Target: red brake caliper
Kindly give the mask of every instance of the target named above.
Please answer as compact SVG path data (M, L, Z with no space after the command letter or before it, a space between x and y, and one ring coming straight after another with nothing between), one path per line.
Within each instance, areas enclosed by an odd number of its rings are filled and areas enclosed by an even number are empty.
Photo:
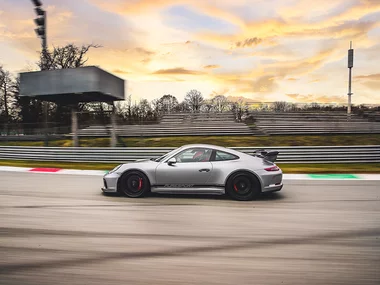
M237 188L236 184L234 184L234 188L236 192L238 192L238 188Z
M138 190L141 190L142 186L142 177L141 179L140 177L139 182Z

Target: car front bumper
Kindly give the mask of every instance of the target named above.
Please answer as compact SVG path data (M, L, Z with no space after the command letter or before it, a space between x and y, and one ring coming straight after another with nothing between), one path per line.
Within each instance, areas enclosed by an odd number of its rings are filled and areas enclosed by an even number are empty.
M118 173L108 173L103 176L103 187L100 189L105 193L117 193L117 182L120 176Z

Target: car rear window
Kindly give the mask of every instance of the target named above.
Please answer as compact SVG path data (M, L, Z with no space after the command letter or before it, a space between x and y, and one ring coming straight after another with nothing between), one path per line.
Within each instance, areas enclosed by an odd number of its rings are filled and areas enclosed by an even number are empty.
M216 150L215 153L215 157L213 157L213 161L226 161L239 159L239 157L235 155L222 151Z

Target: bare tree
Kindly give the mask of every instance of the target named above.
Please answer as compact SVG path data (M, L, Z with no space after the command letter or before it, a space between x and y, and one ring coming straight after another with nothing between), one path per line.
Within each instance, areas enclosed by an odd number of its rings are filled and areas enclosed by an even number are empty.
M281 101L275 101L277 102L273 102L273 108L275 112L284 112L286 110L287 106L287 102Z
M3 111L4 113L4 122L8 124L11 120L11 118L10 114L12 110L10 112L10 106L13 105L14 98L12 90L14 86L14 81L10 73L11 72L6 71L1 65L0 68L0 115Z
M218 112L222 112L227 110L228 108L229 103L227 98L223 95L217 95L212 99L212 103L214 107L214 111L215 110Z
M310 104L310 109L313 110L318 110L322 109L322 106L319 104L315 102L314 102Z
M88 60L87 55L91 48L99 48L99 45L91 44L85 44L81 46L78 46L74 44L69 44L61 47L55 47L51 50L46 50L42 51L40 60L37 64L41 70L50 70L74 68L85 66ZM109 115L104 112L109 107L102 103L79 103L77 106L78 111L89 112L94 112L94 115L89 115L79 114L81 123L86 118L91 120L95 119L104 122L108 119ZM56 122L59 122L59 125L70 125L71 117L70 113L71 113L69 106L59 103L47 103L48 111L48 120Z
M159 114L162 113L169 112L175 110L178 105L178 101L176 97L172 95L168 94L167 94L165 95L164 95L160 98L152 101L153 108L155 112Z
M203 96L200 91L193 89L194 90L191 90L186 94L185 99L186 104L187 104L192 112L199 112L201 107L203 104L204 100Z
M178 101L176 97L172 95L168 94L166 94L160 98L160 100L162 104L164 109L169 111L170 113L170 110L174 110L177 105L178 105Z
M184 101L180 103L175 107L175 111L180 112L189 112L190 110L189 106L188 105L185 101Z
M212 100L205 100L203 103L202 107L201 105L201 111L203 111L209 113L214 109L214 104L213 106Z
M130 119L132 116L132 96L130 95L128 95L125 101L126 101L127 107L127 117Z
M148 118L149 111L150 113L151 111L151 107L147 99L141 99L138 106L139 108L139 115L140 119L144 120Z
M128 119L128 106L123 102L118 101L118 102L115 103L115 113L118 118L122 121L127 121Z
M161 106L158 98L154 99L151 102L152 107L152 111L156 113L157 114L161 113L160 112L160 110Z
M12 108L16 114L17 121L19 121L30 124L31 128L34 123L42 122L42 102L37 99L31 99L27 97L19 97L20 91L20 77L17 77L15 81L12 89L15 97L15 101Z
M41 60L37 63L41 70L50 70L72 68L76 68L84 66L87 63L88 59L86 56L91 48L99 48L99 45L91 44L87 44L80 47L73 44L69 44L62 47L54 47L52 51L45 50L41 54Z
M266 103L260 103L258 107L257 106L257 111L261 111L265 112L270 110L270 106Z
M233 103L231 108L234 114L235 114L235 118L239 121L241 121L244 114L248 114L248 106L247 102L242 99L238 99L237 101Z

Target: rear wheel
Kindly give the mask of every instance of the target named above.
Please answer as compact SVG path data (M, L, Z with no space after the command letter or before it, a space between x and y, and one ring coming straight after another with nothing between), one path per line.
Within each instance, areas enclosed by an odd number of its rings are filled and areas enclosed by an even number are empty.
M133 198L139 198L145 196L150 190L150 184L149 180L146 176L146 175L138 171L131 171L122 175L120 179L119 187L118 191L128 197Z
M228 180L226 187L226 191L228 195L232 198L236 200L243 201L248 201L253 199L257 197L261 192L261 186L259 180L253 175L249 173L245 172L239 172L232 175Z

